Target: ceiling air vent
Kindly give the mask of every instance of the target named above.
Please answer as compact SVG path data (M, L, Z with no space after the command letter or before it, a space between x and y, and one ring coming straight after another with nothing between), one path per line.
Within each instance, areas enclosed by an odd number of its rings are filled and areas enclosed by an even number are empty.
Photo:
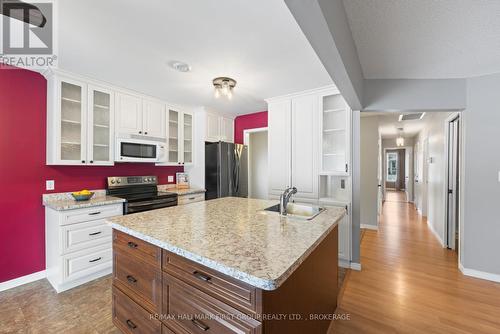
M419 120L423 118L425 114L426 113L413 113L409 114L400 115L399 120L400 121L406 121Z

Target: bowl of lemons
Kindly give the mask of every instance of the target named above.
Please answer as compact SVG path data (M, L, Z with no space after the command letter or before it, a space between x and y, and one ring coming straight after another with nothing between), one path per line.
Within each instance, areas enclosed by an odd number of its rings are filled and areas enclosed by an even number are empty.
M80 191L71 193L71 194L76 201L86 201L91 199L94 194L94 192L92 192L86 189Z

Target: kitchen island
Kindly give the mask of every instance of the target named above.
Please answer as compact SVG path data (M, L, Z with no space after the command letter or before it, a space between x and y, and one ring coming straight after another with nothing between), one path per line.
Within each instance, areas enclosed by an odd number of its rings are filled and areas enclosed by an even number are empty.
M342 208L330 207L310 221L283 217L274 212L262 211L276 203L271 201L237 198L224 198L134 214L108 220L113 229L113 322L125 333L326 333L331 317L336 308L337 286L337 259L338 249L337 224L345 213Z

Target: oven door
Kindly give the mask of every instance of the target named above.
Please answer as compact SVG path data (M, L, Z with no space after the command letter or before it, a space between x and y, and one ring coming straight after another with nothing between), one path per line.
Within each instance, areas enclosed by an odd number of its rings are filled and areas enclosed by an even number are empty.
M164 145L156 142L139 140L127 139L118 140L117 141L117 151L116 162L161 162L161 156L163 155Z
M168 197L170 198L165 198L149 200L132 201L127 203L125 207L125 214L128 214L140 212L152 210L168 207L175 206L177 205L177 197Z

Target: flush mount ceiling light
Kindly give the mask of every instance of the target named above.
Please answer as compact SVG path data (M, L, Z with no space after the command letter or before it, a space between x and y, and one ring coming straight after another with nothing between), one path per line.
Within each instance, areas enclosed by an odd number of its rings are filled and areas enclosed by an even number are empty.
M171 61L170 63L169 61L169 66L175 70L176 70L183 73L191 71L191 67L189 64L179 61Z
M220 96L224 96L231 100L232 96L232 92L236 84L236 82L234 79L226 77L220 77L213 79L213 85L215 89L214 94L216 98L219 98Z
M403 128L399 128L398 127L399 135L396 140L396 145L399 147L403 147L405 143L405 141L403 135Z

